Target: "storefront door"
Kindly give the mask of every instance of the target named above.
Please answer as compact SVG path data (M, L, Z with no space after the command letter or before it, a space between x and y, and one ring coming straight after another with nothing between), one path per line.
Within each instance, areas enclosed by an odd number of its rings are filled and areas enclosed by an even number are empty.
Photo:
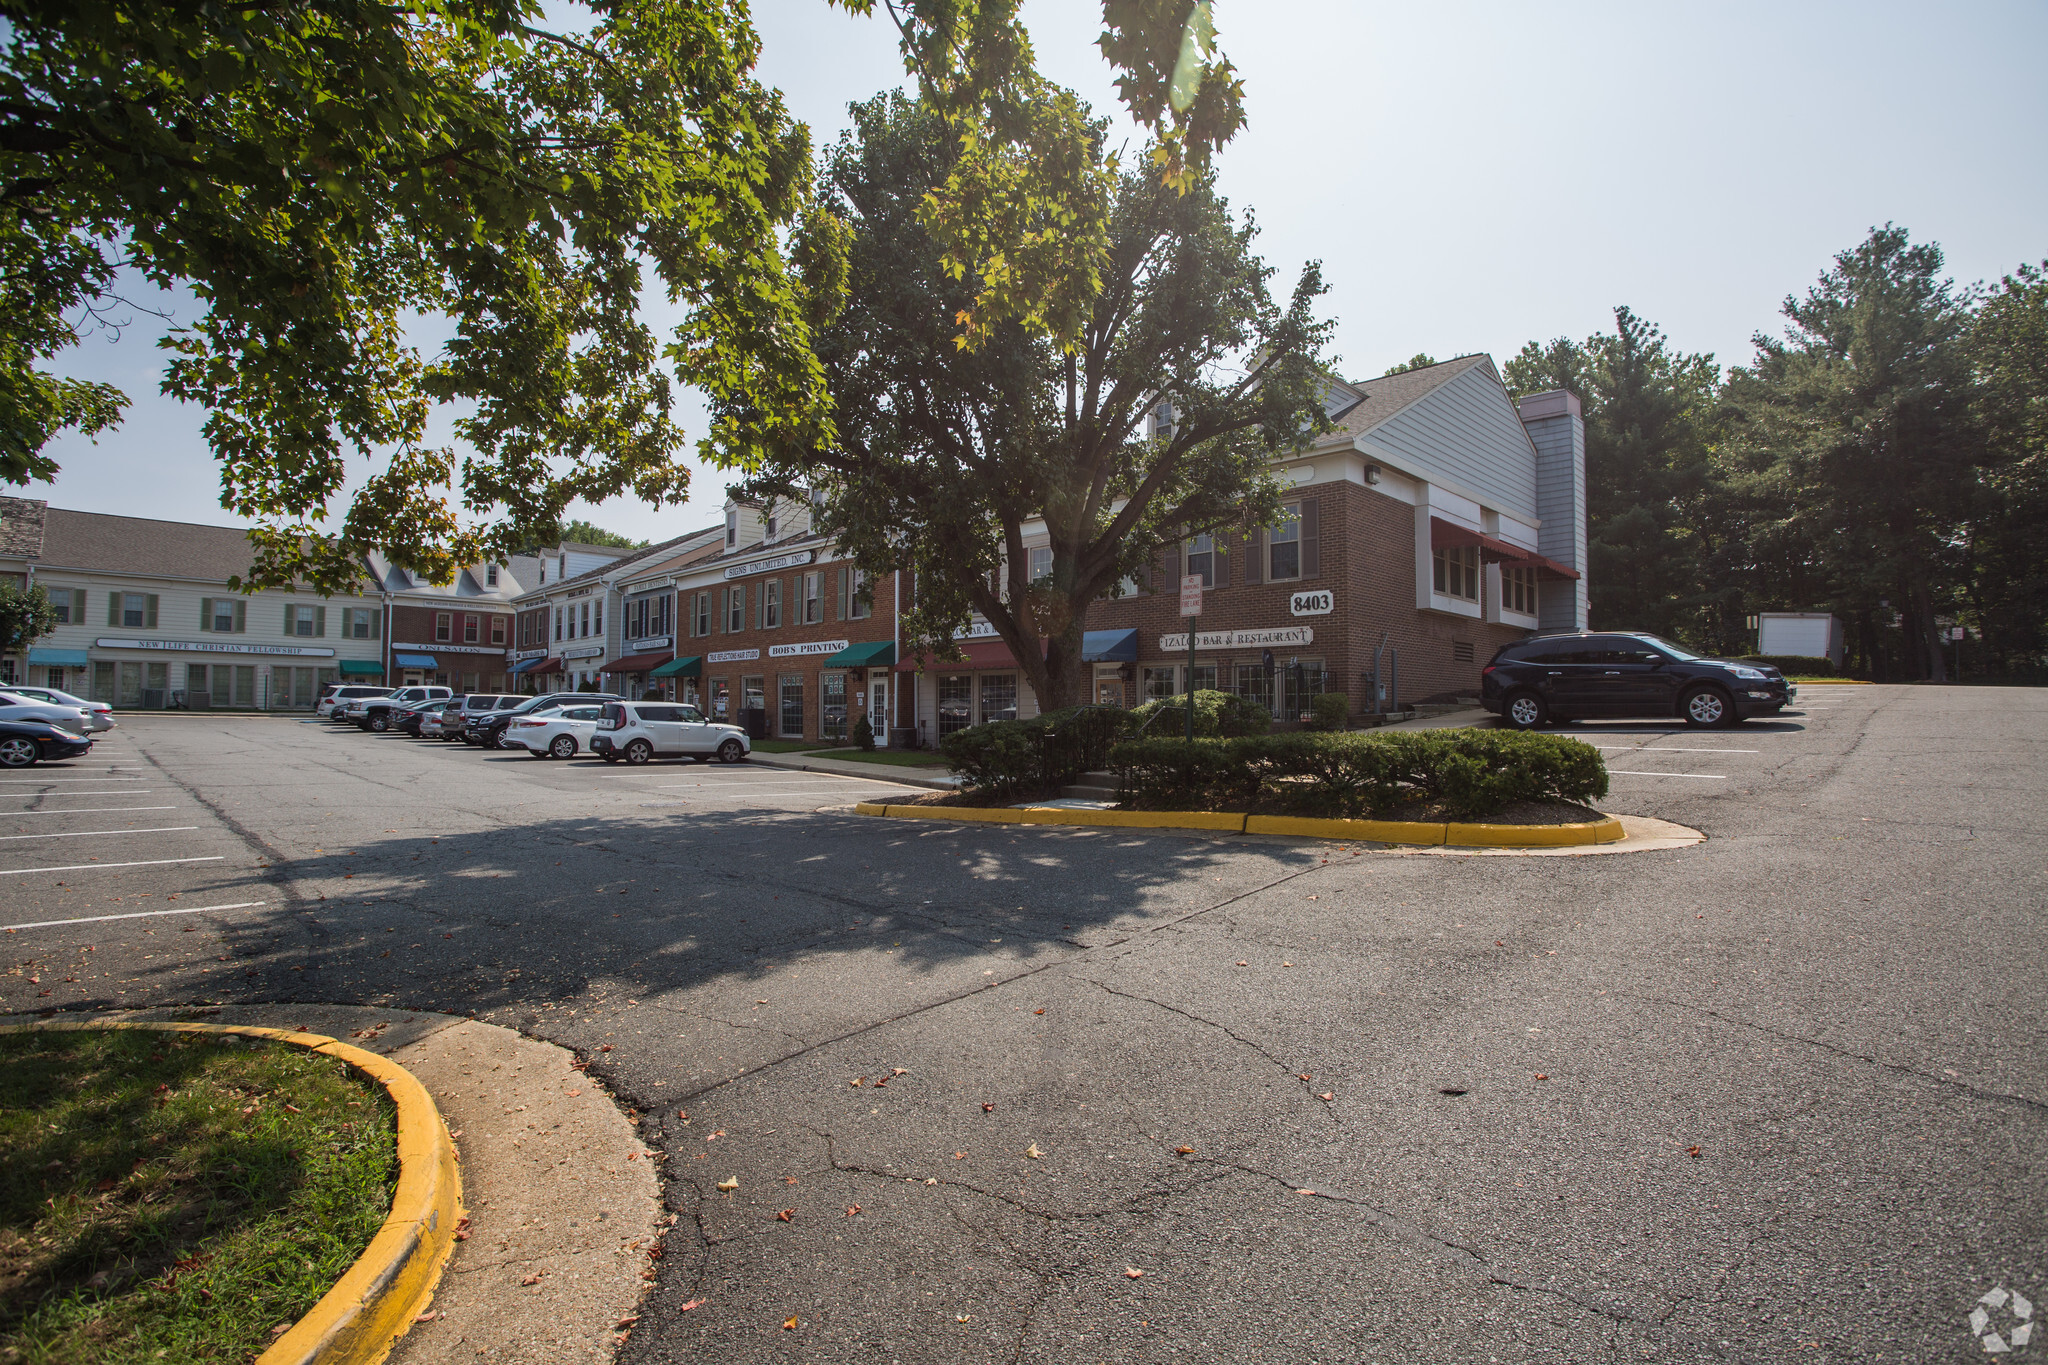
M804 734L804 677L800 674L779 674L779 735L783 738L802 738Z
M870 688L871 692L870 706L868 714L876 744L887 748L889 725L888 696L888 685L885 678L877 677L871 680Z
M821 703L821 722L820 737L823 741L844 744L848 734L847 676L841 672L829 672L821 675L820 699Z

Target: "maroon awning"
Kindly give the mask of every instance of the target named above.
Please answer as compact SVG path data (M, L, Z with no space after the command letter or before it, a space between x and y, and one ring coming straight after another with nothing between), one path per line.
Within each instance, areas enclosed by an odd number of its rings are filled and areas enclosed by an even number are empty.
M1019 667L1018 661L1008 645L1001 640L987 638L961 643L960 647L966 661L958 663L939 659L929 654L903 660L895 665L896 672L944 670L950 668L965 670L983 670ZM1045 644L1041 640L1041 652Z
M548 674L557 674L565 672L564 662L558 657L549 657L522 676L533 677Z
M599 671L609 674L627 674L648 672L670 661L674 656L672 649L626 656L603 665Z
M1495 536L1432 515L1431 520L1432 548L1448 548L1472 545L1480 546L1482 561L1525 565L1534 568L1542 576L1576 580L1581 576L1578 572L1534 552Z

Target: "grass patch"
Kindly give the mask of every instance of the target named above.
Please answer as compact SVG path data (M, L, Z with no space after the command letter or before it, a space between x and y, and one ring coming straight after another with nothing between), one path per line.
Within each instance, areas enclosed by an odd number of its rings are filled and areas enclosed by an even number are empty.
M383 1089L337 1060L284 1044L147 1030L0 1034L0 1361L61 1365L150 1365L158 1361L250 1361L276 1339L273 1329L302 1317L359 1256L387 1216L397 1173L394 1109Z
M911 750L887 750L863 751L856 748L810 750L808 756L822 757L845 761L877 764L886 766L951 768L944 756L929 751Z

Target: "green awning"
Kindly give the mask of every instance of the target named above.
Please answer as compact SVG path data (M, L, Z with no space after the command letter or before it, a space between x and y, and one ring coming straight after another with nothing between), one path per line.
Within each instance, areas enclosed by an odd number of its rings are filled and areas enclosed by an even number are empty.
M677 657L652 670L649 675L650 678L676 677L702 677L703 656Z
M383 664L375 660L365 660L343 659L338 662L338 673L344 677L383 677L385 670Z
M893 641L882 641L852 644L826 659L822 667L830 668L887 668L895 664L895 645Z

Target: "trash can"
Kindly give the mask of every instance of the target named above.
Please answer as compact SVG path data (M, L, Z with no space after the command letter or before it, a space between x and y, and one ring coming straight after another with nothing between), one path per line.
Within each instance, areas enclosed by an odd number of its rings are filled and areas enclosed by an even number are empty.
M751 742L769 738L766 708L756 707L741 708L739 715L739 723Z

